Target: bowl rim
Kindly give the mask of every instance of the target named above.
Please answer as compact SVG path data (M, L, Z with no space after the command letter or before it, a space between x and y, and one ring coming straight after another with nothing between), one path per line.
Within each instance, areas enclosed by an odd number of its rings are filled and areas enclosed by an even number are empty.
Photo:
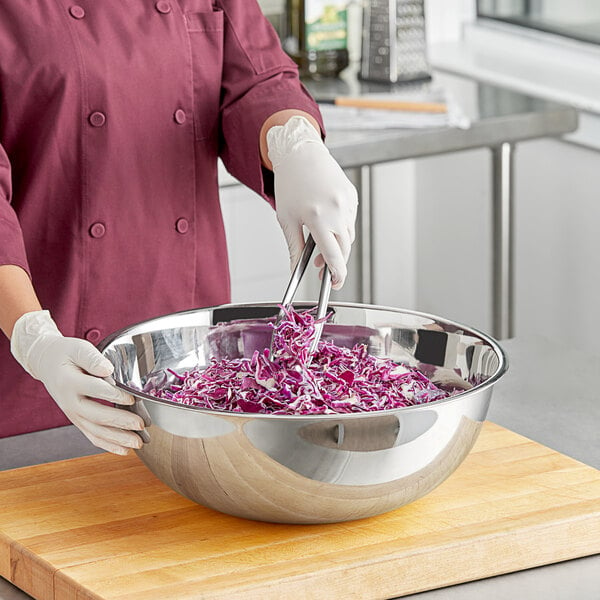
M508 359L506 353L498 342L490 335L474 327L467 326L460 322L438 316L432 313L383 305L347 302L329 302L328 307L354 308L385 311L432 319L447 325L461 329L466 333L472 334L488 344L494 351L499 360L499 364L496 370L486 381L471 388L447 398L421 404L382 410L351 413L303 414L281 414L238 412L210 409L182 404L153 396L147 393L119 382L114 382L116 386L132 396L181 410L186 410L201 414L239 418L254 418L298 421L302 419L311 420L331 420L363 418L372 418L409 411L426 410L433 407L455 403L493 386L508 371ZM140 321L126 326L108 335L95 346L101 353L117 339L128 334L128 332L142 325L164 318L220 309L254 307L278 307L282 301L262 301L255 302L229 303L173 312ZM295 307L314 306L314 302L304 301L295 301L291 304Z

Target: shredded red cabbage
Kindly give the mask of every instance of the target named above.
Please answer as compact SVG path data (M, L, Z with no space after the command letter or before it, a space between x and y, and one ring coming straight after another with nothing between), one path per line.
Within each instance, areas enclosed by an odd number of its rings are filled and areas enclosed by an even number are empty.
M316 351L310 357L309 348L315 332L315 320L310 311L299 312L291 309L285 311L285 316L274 329L272 359L269 348L254 352L252 358L215 359L205 368L195 368L182 374L170 371L179 381L153 393L158 397L191 406L233 412L280 414L303 414L353 413L391 409L425 403L448 397L450 393L438 388L418 369L398 364L389 359L370 355L365 344L357 344L352 348L339 347L329 340L320 340Z

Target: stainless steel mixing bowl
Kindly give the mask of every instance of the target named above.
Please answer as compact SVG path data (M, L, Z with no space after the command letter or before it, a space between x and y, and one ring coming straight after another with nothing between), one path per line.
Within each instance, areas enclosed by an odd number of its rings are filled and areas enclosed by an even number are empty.
M229 514L262 521L312 524L351 520L384 513L420 498L440 484L458 467L473 446L488 410L493 385L507 369L505 354L493 339L471 328L434 316L405 310L347 303L329 304L333 315L322 336L344 347L366 342L370 353L419 367L437 384L465 390L446 400L393 410L359 414L296 416L232 413L193 408L155 398L147 392L172 380L168 368L179 372L208 363L211 357L242 357L269 346L271 330L267 322L279 311L276 303L228 305L173 314L147 321L116 332L101 343L100 350L114 364L117 385L139 398L134 410L145 418L149 440L137 453L150 470L171 488L198 503ZM303 303L294 303L298 310L309 306Z

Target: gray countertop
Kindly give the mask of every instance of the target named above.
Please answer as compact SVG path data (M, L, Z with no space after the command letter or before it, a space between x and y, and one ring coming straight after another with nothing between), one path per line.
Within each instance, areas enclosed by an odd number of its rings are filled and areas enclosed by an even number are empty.
M600 355L592 357L573 349L563 347L546 339L539 338L526 340L508 340L502 344L509 357L509 371L495 386L488 419L596 468L600 468L600 445L597 440L600 427L600 392L595 384L600 368ZM536 600L542 597L546 600L597 600L600 568L600 556L593 556L486 579L410 596L420 600L436 600L458 598L465 600L484 598L495 600L507 599ZM80 456L99 452L73 427L65 427L0 440L0 470ZM0 577L0 600L23 600L31 598Z
M332 130L327 133L327 144L332 154L343 168L348 168L484 147L494 147L506 142L511 143L548 136L556 136L575 131L578 123L577 111L573 108L448 73L436 72L430 85L441 88L458 104L471 123L468 129L445 127L424 129L352 130ZM390 91L390 86L361 82L350 74L339 80L306 81L309 91L319 100L330 100L339 95L357 96L371 92L376 93Z

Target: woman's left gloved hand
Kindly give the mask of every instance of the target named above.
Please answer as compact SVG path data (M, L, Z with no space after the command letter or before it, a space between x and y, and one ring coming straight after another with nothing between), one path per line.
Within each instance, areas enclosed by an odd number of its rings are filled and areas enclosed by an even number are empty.
M347 274L346 265L355 236L355 224L358 203L356 190L329 152L315 128L302 116L294 116L285 125L271 127L267 133L268 156L273 165L276 209L277 218L283 230L289 249L292 269L300 257L304 244L303 225L312 234L319 252L314 264L322 268L326 262L331 272L333 289L341 289Z

